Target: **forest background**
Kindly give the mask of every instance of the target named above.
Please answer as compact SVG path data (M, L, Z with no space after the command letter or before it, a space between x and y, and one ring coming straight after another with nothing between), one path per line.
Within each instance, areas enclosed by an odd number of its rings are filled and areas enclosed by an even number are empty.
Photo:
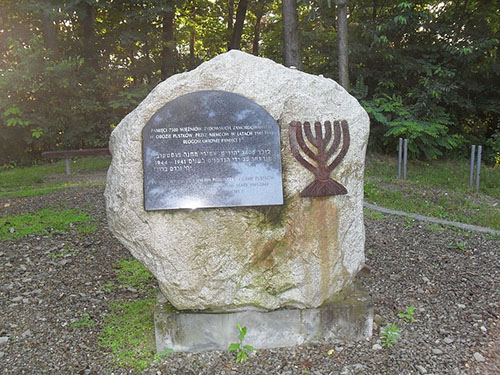
M172 0L43 0L0 0L0 165L28 164L38 159L44 150L106 147L110 132L159 82L174 74L193 69L204 61L233 48L291 65L289 58L295 51L296 65L305 72L322 75L339 81L338 12L345 5L346 0L285 0L281 1L263 0ZM486 162L500 164L500 67L499 59L500 13L497 0L414 1L388 0L347 1L348 69L348 91L359 100L371 118L370 149L382 152L395 152L398 137L409 138L409 151L413 158L466 157L472 144L483 144ZM297 40L286 40L296 32Z

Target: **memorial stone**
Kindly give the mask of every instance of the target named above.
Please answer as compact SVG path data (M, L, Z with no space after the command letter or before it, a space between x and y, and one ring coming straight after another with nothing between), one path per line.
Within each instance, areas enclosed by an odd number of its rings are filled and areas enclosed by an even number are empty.
M364 161L369 129L368 116L356 100L333 80L287 68L271 61L234 50L204 63L193 71L172 76L158 85L136 109L124 118L111 135L110 148L113 158L109 171L105 194L109 227L115 235L156 277L165 302L159 304L156 312L157 348L171 347L175 350L201 350L221 348L237 336L235 321L244 318L253 323L248 328L249 337L259 342L247 342L257 347L292 345L308 342L329 341L340 338L357 339L371 335L371 313L369 299L362 293L352 292L356 274L364 265L363 186ZM267 138L252 134L247 146L244 141L226 150L238 153L270 149L273 165L259 164L266 172L254 170L242 177L272 177L271 190L261 189L253 201L245 201L251 194L247 192L240 200L234 199L230 190L238 188L237 173L222 166L203 168L171 179L155 170L155 159L175 167L165 158L147 154L149 148L158 154L170 152L168 147L160 150L149 136L159 134L151 131L157 119L163 124L156 127L166 134L176 134L168 128L220 126L237 127L238 105L229 105L221 114L223 121L210 124L210 111L201 111L198 104L184 107L183 112L196 112L188 124L171 122L161 109L199 95L208 90L225 96L230 94L263 108L269 115L266 125L280 130L282 172L279 172L277 144L266 146ZM221 152L222 148L190 146L181 152ZM211 202L178 203L183 198L193 195ZM202 179L231 177L215 187ZM278 329L283 329L278 339L269 344L264 341ZM234 159L244 169L260 161ZM185 130L181 133L195 140L197 130ZM251 115L243 127L258 123L257 116ZM222 139L227 137L201 135L200 139ZM197 156L188 154L173 160L193 159ZM278 326L273 323L281 317L288 323ZM281 205L279 192L282 188L284 200ZM298 129L299 125L304 128L305 139ZM175 199L163 201L163 197L172 195ZM234 207L239 201L246 207ZM160 148L170 143L159 142ZM189 329L196 323L196 332ZM164 309L165 304L176 310ZM178 164L187 167L189 161ZM182 188L174 193L178 183ZM214 335L214 325L220 334ZM148 195L153 198L149 207Z

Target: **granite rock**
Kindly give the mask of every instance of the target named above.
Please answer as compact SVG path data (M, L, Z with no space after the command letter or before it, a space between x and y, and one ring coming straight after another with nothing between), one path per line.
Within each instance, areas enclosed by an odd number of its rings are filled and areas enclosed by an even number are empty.
M136 109L124 118L111 134L110 147L113 158L108 174L105 194L109 226L114 235L157 277L161 291L175 308L181 310L197 309L214 311L271 310L283 307L315 308L350 284L364 262L363 183L364 162L369 130L369 117L356 100L334 81L287 68L272 61L234 50L208 61L192 71L172 76L157 86ZM222 90L245 96L260 105L279 121L281 132L284 205L255 208L224 208L189 210L144 211L143 172L141 130L149 119L166 103L182 95L201 90ZM347 187L347 195L317 198L301 198L299 194L315 178L292 155L288 139L288 124L292 121L319 121L348 120L351 142L347 155L330 176Z

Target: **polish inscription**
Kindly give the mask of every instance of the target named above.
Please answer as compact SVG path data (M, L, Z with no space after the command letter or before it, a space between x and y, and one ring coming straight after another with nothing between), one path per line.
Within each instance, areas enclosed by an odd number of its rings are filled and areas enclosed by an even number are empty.
M220 91L201 91L182 96L165 105L149 120L143 130L144 192L145 210L155 210L189 208L244 206L283 204L280 145L278 124L264 109L248 99L236 94Z

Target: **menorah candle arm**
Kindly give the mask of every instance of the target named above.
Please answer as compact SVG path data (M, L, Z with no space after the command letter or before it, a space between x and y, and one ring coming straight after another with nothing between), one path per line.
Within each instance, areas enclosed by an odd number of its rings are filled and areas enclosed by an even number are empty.
M324 123L325 127L325 134L324 141L325 147L330 142L332 134L332 125L330 121L327 121Z
M302 128L299 122L299 126L296 126L295 131L296 141L297 139L298 144L305 154L310 158L315 161L317 161L318 156L312 151L305 141L303 135Z
M307 146L304 141L302 134L301 126L300 122L292 121L290 124L289 135L291 151L295 158L307 169L316 175L317 168L315 167L305 159L302 156L299 149L305 147L304 151L309 157L309 152L314 156L312 152Z
M304 129L306 136L309 141L313 146L318 147L319 145L318 139L316 133L316 138L312 133L311 126L309 122L304 122Z
M340 152L337 156L333 161L330 166L327 167L327 171L330 172L340 163L345 156L349 148L350 142L350 137L349 133L348 124L346 120L342 120L341 124L343 141L342 144L342 148Z
M340 126L340 122L338 121L334 121L334 139L332 144L327 153L327 159L331 157L336 151L340 143L341 135Z

